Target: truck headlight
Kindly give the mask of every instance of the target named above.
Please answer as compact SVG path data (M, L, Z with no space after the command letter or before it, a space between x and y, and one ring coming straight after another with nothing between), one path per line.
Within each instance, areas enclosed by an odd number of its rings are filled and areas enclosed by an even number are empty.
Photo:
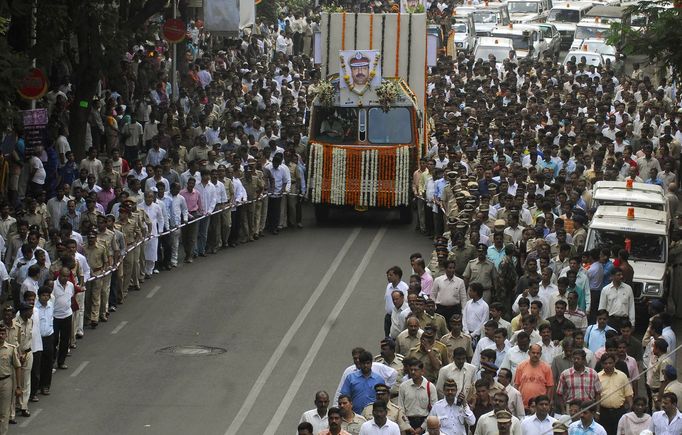
M458 48L462 48L463 46L463 42L456 42L455 45Z
M644 293L650 295L662 295L663 291L661 283L646 283L644 287Z

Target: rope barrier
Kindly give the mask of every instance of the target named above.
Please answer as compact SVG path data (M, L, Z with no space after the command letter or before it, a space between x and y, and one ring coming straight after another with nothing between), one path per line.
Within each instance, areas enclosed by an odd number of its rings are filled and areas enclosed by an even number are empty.
M194 224L204 219L223 212L234 207L239 207L261 201L266 198L279 198L292 196L305 198L305 194L301 194L285 192L281 194L263 194L256 199L232 203L227 203L227 205L210 213L208 213L155 235L151 235L142 239L126 249L125 253L117 263L100 274L92 276L84 283L87 283L105 277L111 274L119 268L127 254L134 250L148 241L157 238L176 232L182 229L183 227Z

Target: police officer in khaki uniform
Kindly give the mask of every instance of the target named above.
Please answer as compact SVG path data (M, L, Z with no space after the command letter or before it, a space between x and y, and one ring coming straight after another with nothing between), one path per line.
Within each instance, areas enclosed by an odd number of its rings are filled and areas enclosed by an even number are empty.
M137 222L130 218L130 209L126 206L122 206L119 211L119 220L115 227L124 234L126 246L130 247L141 240L142 238L139 226ZM123 274L121 282L118 288L117 303L121 305L127 296L131 281L135 274L139 274L139 263L134 255L134 251L130 251L124 258L122 266L123 268Z
M232 223L232 217L231 210L233 206L235 194L234 189L234 185L232 179L226 176L226 167L223 165L219 165L217 170L218 174L218 180L222 182L224 186L227 199L227 203L223 211L220 212L220 225L221 245L223 248L227 248L229 244L228 239L229 239Z
M4 435L8 434L8 427L11 413L13 406L13 398L23 393L19 386L14 387L12 380L13 377L22 382L20 369L21 365L16 346L6 342L7 334L7 329L4 324L0 324L0 435ZM22 383L18 381L18 386Z
M118 260L115 240L116 234L107 227L107 216L98 216L98 220L97 237L98 243L107 249L110 260L109 268ZM108 320L108 303L112 278L113 274L107 274L102 280L102 296L100 313L101 312L99 320L105 322Z
M14 319L15 315L14 309L10 306L6 306L3 311L3 315L2 324L6 329L5 341L16 348L19 344L19 329ZM12 394L11 399L10 420L14 422L16 409L15 405L16 401L16 396ZM11 389L13 390L18 387L17 378L12 371L11 380L12 384Z
M137 208L137 203L129 199L127 200L131 213L129 217L137 223L141 236L141 240L147 237L152 232L152 224L151 220L145 211ZM140 245L127 255L133 255L137 259L135 264L136 269L133 273L132 278L135 285L133 286L135 290L140 290L140 284L143 283L145 278L144 273L145 268L144 245Z
M101 275L111 264L109 253L109 249L98 242L97 233L93 231L88 234L88 240L87 244L84 248L84 254L91 269L91 276ZM108 292L103 292L103 278L99 278L89 281L86 285L90 298L90 325L93 330L98 326L98 320L103 317L102 308L106 308L106 302L108 299Z
M19 315L15 317L15 323L18 333L18 353L21 364L21 382L16 384L21 388L21 396L17 395L17 408L19 408L22 416L27 418L31 415L28 409L28 405L31 389L31 372L33 365L33 353L31 348L33 336L33 321L32 317L33 313L33 305L22 303L19 310Z
M255 202L263 191L263 185L262 180L255 176L252 171L250 166L246 166L243 175L242 183L247 194L247 203L241 206L242 208L242 224L240 228L240 242L244 243L248 241L253 241L257 233L255 225L255 210L256 206Z
M386 402L387 406L387 418L397 424L398 424L401 433L412 429L407 418L401 408L390 400L390 390L388 386L384 384L376 384L374 387L376 399ZM368 421L373 419L373 403L365 407L362 412L362 416Z
M434 348L433 344L435 341L435 329L430 325L423 328L423 332L420 338L420 344L410 349L405 358L416 358L424 364L424 376L430 381L435 383L440 369L443 363L440 357L440 353Z

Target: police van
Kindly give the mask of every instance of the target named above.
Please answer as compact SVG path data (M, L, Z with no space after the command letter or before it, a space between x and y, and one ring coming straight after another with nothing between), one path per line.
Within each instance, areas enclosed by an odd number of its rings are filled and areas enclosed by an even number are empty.
M673 288L674 283L670 282L672 277L668 265L668 248L669 244L668 233L669 220L667 211L638 207L630 207L622 205L599 205L589 226L585 251L596 248L609 248L613 253L617 248L624 249L629 252L629 263L634 268L633 291L637 303L652 298L665 300L668 294L668 289Z
M612 181L599 181L593 186L592 193L592 198L593 206L597 206L608 205L613 206L618 205L630 207L634 207L647 208L660 211L668 212L668 205L665 196L664 189L658 185L634 182Z

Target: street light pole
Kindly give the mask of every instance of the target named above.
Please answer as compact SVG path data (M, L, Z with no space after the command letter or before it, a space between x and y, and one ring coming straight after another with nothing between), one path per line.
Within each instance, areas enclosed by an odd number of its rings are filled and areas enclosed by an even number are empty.
M37 0L32 0L31 19L31 23L30 44L32 49L36 45L37 39ZM36 109L36 99L31 99L31 109L34 110ZM36 59L34 56L32 59L32 68L36 68Z

